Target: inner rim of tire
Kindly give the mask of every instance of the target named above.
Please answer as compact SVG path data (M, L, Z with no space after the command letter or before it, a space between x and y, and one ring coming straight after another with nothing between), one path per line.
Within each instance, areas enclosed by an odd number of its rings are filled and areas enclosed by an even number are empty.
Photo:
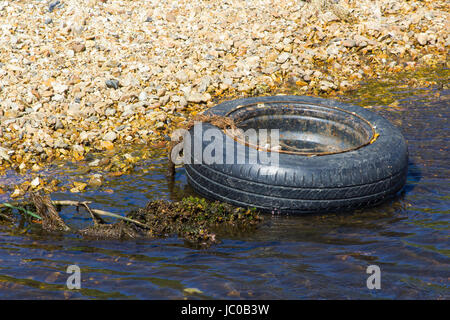
M327 155L346 152L358 149L370 143L375 135L375 130L369 122L356 114L339 108L315 104L281 101L266 103L256 103L238 106L225 115L233 119L238 128L244 130L244 135L229 130L225 133L238 142L259 150L313 156ZM278 146L265 144L271 140L266 139L258 129L267 129L267 137L278 128L279 132Z

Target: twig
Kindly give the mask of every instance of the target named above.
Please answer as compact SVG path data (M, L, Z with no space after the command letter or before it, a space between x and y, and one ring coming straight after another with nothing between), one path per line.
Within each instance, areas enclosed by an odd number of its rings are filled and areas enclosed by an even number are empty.
M107 216L127 221L131 222L140 226L144 228L149 229L150 227L136 220L132 219L116 214L107 211L96 209L92 209L86 205L91 203L91 201L78 201L65 200L61 201L53 201L54 204L64 206L82 206L86 208L87 210L91 215L93 217L94 223L96 223L96 219L100 218L95 216ZM102 223L104 223L103 220Z
M93 213L97 214L97 215L113 217L119 219L131 222L140 226L147 229L149 229L151 228L147 225L136 220L129 218L116 214L109 212L97 209L91 209Z
M92 211L86 203L83 203L83 205L90 214L92 218L93 222L94 220L94 225L105 224L104 220L102 219Z
M93 209L87 206L87 204L93 203L90 201L79 201L63 200L61 201L52 201L53 204L64 206L82 206L86 208L91 214L91 215L106 216L107 216L131 222L144 228L148 229L151 228L147 225L136 220L129 218L116 214L106 211L97 209ZM94 222L95 224L95 220L93 217Z
M133 223L147 229L151 228L147 225L136 220L129 218L116 214L107 211L96 209L92 209L86 205L91 203L91 201L79 201L64 200L60 201L52 201L52 203L56 205L67 206L82 206L86 208L87 210L91 215L93 219L95 224L99 223L100 222L95 220L100 218L97 216L107 216L119 219ZM100 223L104 223L102 219Z
M53 200L52 203L53 205L68 206L78 206L86 204L89 204L93 202L91 201L81 201L63 200Z
M102 210L96 209L92 209L86 205L92 203L91 201L83 201L61 200L57 200L50 202L54 205L65 206L74 206L78 207L81 206L85 207L87 211L91 214L92 219L94 220L94 224L105 223L97 216L107 216L115 218L133 223L146 229L150 229L149 226L136 220L129 218L116 214ZM29 204L35 204L32 202L13 202L9 203L0 203L0 208L5 207L10 208L10 206L23 206Z

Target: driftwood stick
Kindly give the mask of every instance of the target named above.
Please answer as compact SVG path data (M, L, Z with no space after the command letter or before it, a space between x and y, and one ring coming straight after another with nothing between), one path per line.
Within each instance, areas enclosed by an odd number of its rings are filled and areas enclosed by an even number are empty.
M98 216L107 216L115 218L133 223L147 229L151 228L149 226L136 220L106 211L97 209L92 209L86 205L92 203L91 201L82 201L62 200L58 200L50 202L54 205L67 206L74 206L78 207L81 206L85 207L90 214L94 221L94 224L99 224L99 219L102 221ZM17 207L22 206L22 207L28 204L35 204L32 202L12 202L5 204L0 202L0 208L8 208L8 204Z
M123 220L131 222L144 228L148 229L151 228L147 225L136 220L129 218L116 214L109 212L97 209L91 209L93 213L103 216L107 216Z
M91 201L82 201L62 200L52 200L51 203L56 206L60 205L61 206L80 206L84 204L84 203L89 204L93 202ZM22 207L30 204L34 205L34 203L30 201L26 201L22 202L16 202L0 203L0 208L5 208L10 206L7 205L11 205L17 207Z
M70 206L82 206L86 208L87 210L91 215L93 219L95 224L101 223L105 222L98 217L99 216L107 216L131 222L144 228L149 229L149 226L140 222L136 220L132 219L116 214L106 211L97 209L93 209L86 205L92 202L88 201L77 201L66 200L62 201L55 201L52 203L56 204Z
M149 226L138 221L133 219L129 218L116 214L107 211L96 209L92 209L86 205L92 202L88 201L77 201L66 200L62 201L54 201L53 203L55 204L71 206L82 206L86 208L87 210L94 218L95 215L98 220L99 216L107 216L127 221L131 222L144 228L150 229L149 228ZM94 222L95 224L95 220L93 217Z
M104 220L91 210L89 206L85 203L83 203L83 205L87 211L88 211L91 216L92 220L94 221L94 225L105 224Z
M53 200L52 203L53 205L68 206L79 206L92 203L92 201L81 201L63 200Z

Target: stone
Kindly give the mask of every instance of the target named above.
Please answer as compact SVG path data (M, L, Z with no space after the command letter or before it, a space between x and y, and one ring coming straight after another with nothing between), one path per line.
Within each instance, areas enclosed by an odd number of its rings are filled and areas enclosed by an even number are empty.
M85 151L83 147L84 146L78 145L80 144L76 144L72 146L72 150L73 150L80 154L83 154Z
M179 71L175 74L175 76L176 80L180 83L184 83L188 81L189 80L189 76L188 75L185 71L181 70Z
M67 113L69 116L73 116L76 117L80 116L81 112L80 105L77 103L73 103L69 104L69 109L68 107Z
M68 90L68 86L63 84L61 84L57 82L53 82L52 84L53 90L56 94L63 94Z
M258 56L251 56L247 58L246 57L245 62L249 68L253 69L259 66L261 58Z
M107 79L105 83L108 88L118 89L119 87L119 81L115 79L109 79L108 81Z
M140 102L141 101L146 101L148 96L146 92L145 91L141 91L141 93L140 93L138 98Z
M53 12L54 9L59 5L60 5L60 1L58 0L54 1L49 4L48 10L49 12Z
M69 146L62 138L58 138L55 142L53 146L55 148L61 149L65 149L69 147Z
M54 94L52 97L52 101L59 102L63 101L64 99L64 95L60 94Z
M69 46L70 49L74 51L72 52L78 53L82 52L86 50L86 47L84 43L76 42L72 43Z
M347 39L342 42L342 44L343 46L348 48L352 48L356 46L356 41L352 39Z
M117 139L117 135L114 131L110 131L103 136L103 140L111 142L113 142Z
M60 129L64 129L64 126L59 118L57 119L56 120L54 128L56 130Z
M95 174L89 179L88 184L89 186L94 187L100 187L103 183L103 176L99 174Z
M10 161L10 150L6 149L7 148L0 147L0 159L7 160L5 161Z
M79 191L83 191L88 185L87 183L75 181L73 183L75 189L77 189ZM72 192L72 189L71 190Z
M116 114L116 109L111 107L107 107L109 108L106 108L105 113L105 115L109 117L110 116L112 116Z
M89 163L88 162L88 166L92 167L96 167L99 166L100 162L100 159L96 159L94 160Z
M325 91L327 91L337 89L337 87L334 83L324 80L319 82L320 90Z
M291 55L287 52L285 52L281 53L277 58L276 61L278 64L282 64L285 63L290 56Z
M193 103L198 103L202 102L202 94L201 94L197 92L191 92L187 98L187 101Z
M41 182L39 178L40 177L37 177L35 178L31 181L30 186L33 188L35 188L39 186Z
M198 92L201 93L205 92L208 88L211 82L211 77L207 76L206 76L202 78L198 87Z
M17 198L22 196L26 193L24 191L18 188L16 188L10 196L12 198Z
M187 107L188 103L186 99L184 98L186 97L180 97L179 101L179 105L178 105L177 109L182 110Z
M164 106L165 105L169 102L170 98L169 94L164 96L159 99L160 104Z
M201 94L201 93L194 91L195 92L191 92L187 98L187 102L196 103L208 102L209 101L212 99L211 95L208 93Z
M423 46L427 44L428 42L428 35L425 33L420 33L416 35L416 38L419 44Z

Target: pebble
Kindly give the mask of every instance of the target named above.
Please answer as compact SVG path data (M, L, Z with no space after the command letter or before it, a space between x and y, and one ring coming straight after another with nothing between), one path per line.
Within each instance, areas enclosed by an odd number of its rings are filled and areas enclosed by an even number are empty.
M96 159L91 162L87 164L89 165L87 166L94 167L99 166L100 163L100 159Z
M180 97L179 102L178 100L179 106L178 104L177 109L181 109L181 110L187 107L188 103L185 97Z
M18 188L16 188L10 196L12 198L17 198L22 196L26 193L24 191Z
M348 48L352 48L356 46L356 41L352 39L347 39L345 40L344 40L342 44L343 46Z
M7 148L0 147L0 159L7 160L5 161L10 161L10 154L9 156L10 150L6 149Z
M95 174L89 179L88 184L89 186L94 187L100 187L103 183L103 176L100 174Z
M105 115L108 116L112 116L116 114L116 109L111 107L108 107L105 111Z
M290 56L290 54L286 52L281 53L278 57L277 56L276 62L280 64L281 64L287 61L287 60Z
M169 101L170 100L170 96L168 95L164 95L166 96L160 97L159 101L162 106L166 105Z
M188 75L184 70L182 70L178 71L175 75L175 79L176 78L178 82L183 83L187 82L189 80L189 76Z
M416 35L416 38L419 44L423 46L427 44L428 42L428 35L425 33L420 33Z
M203 94L193 91L195 92L191 92L187 98L187 102L196 103L208 102L209 101L212 99L211 95L208 93Z
M97 123L99 120L98 116L93 115L93 116L87 118L86 121L91 122Z
M77 42L73 42L75 43L72 43L68 46L74 53L78 53L82 52L86 50L86 45L83 43Z
M319 85L320 85L320 90L325 91L329 91L331 89L335 89L338 87L335 84L329 81L324 80L322 81L321 81Z
M41 182L39 177L34 178L31 182L30 185L33 188L35 188L39 186Z
M107 79L105 83L108 88L112 88L117 89L119 88L119 81L115 79L109 79L108 81Z
M84 191L88 184L83 182L74 181L73 183L74 187L69 191L76 193L82 191Z
M62 129L64 129L64 125L62 123L60 119L57 119L54 127L55 130Z
M103 140L111 142L113 142L117 139L117 135L114 131L110 131L103 136Z
M145 91L141 91L141 93L140 93L138 98L140 102L141 101L146 101L148 96L146 92Z
M49 4L48 11L51 12L61 3L59 2L61 1L58 0L54 1Z

